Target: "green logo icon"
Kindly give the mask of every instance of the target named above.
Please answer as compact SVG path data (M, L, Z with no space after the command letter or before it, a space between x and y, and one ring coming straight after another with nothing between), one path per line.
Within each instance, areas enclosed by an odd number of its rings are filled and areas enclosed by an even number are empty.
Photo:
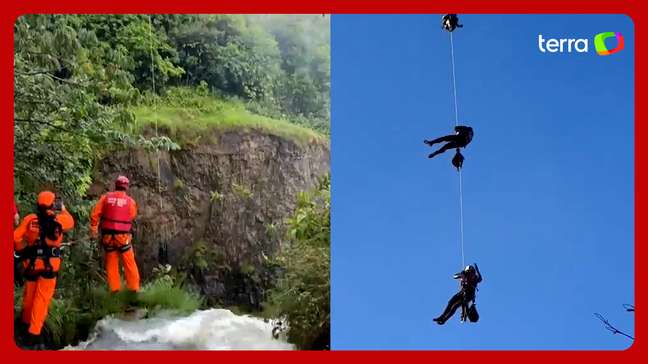
M624 39L621 33L615 32L604 32L596 35L594 39L594 43L597 54L603 56L612 54L621 51L624 47ZM617 41L617 46L612 49L608 49L605 43L605 40L612 37L615 37Z

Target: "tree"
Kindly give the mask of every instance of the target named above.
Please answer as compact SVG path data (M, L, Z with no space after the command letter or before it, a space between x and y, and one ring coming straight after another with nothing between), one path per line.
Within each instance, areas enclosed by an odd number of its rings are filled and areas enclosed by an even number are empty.
M272 98L272 91L280 73L280 56L276 41L259 27L249 24L243 16L229 15L212 15L187 24L176 31L173 37L180 54L180 64L187 72L186 83L197 85L201 81L206 81L212 89L247 99L257 99Z
M102 153L115 147L126 145L154 148L164 147L171 148L175 147L167 137L147 139L140 136L133 136L124 132L133 121L133 115L127 108L137 101L139 93L133 85L135 79L131 73L133 60L126 48L101 41L94 32L108 33L107 27L87 27L88 16L70 15L28 15L17 19L14 28L15 35L14 146L15 189L18 201L33 202L35 193L44 188L49 188L73 202L80 202L90 184L95 161ZM119 21L109 18L104 19L109 23Z
M82 25L84 29L94 32L105 48L110 49L116 49L123 57L121 64L123 68L132 74L133 84L141 91L150 90L152 86L152 71L154 72L157 89L162 89L170 79L179 78L184 74L183 68L177 65L178 57L176 49L171 43L167 36L163 25L170 26L172 19L164 23L166 15L161 15L157 17L152 16L149 24L149 16L145 15L88 15L82 17ZM151 58L153 58L153 70L151 70ZM181 17L175 21L181 21Z
M115 136L116 126L128 123L132 119L124 107L136 96L129 75L120 62L123 58L119 51L106 49L93 33L79 28L80 18L74 15L27 15L18 19L15 24L15 91L14 95L15 145L14 150L16 190L23 200L41 188L45 187L53 189L69 198L78 198L84 194L91 181L91 172L99 145L105 145L111 142Z

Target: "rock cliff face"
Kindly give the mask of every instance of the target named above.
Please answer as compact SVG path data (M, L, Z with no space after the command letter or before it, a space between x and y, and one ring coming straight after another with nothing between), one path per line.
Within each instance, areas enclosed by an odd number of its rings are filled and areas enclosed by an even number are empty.
M230 131L211 134L208 142L170 152L160 152L160 180L158 174L157 154L141 150L121 151L108 156L100 164L89 194L94 198L110 189L115 177L120 174L127 175L131 181L130 195L138 202L139 213L134 232L134 246L142 277L146 279L158 264L168 264L187 274L212 304L257 306L275 275L268 262L280 246L285 229L285 220L293 211L298 193L313 188L321 177L328 173L330 161L328 146L316 142L304 145L272 135L256 131Z

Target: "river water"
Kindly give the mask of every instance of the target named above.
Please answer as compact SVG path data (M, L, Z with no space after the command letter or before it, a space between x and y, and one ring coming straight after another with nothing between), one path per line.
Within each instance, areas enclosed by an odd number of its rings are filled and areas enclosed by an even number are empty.
M108 317L99 321L89 339L74 347L67 347L66 350L294 350L294 346L281 339L272 339L272 323L254 317L237 315L228 310L222 309L198 310L187 316L179 316L168 313L162 313L150 318L135 320L122 319L114 317Z

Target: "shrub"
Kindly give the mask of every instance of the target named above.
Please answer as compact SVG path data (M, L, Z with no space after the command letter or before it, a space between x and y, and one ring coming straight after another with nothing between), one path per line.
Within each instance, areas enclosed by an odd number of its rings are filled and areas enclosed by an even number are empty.
M266 304L267 315L286 318L288 325L287 337L289 341L295 344L301 349L311 350L316 349L328 349L330 344L330 182L328 176L315 191L300 194L296 210L288 222L288 234L289 244L275 259L284 272L276 287L272 289L269 300Z

